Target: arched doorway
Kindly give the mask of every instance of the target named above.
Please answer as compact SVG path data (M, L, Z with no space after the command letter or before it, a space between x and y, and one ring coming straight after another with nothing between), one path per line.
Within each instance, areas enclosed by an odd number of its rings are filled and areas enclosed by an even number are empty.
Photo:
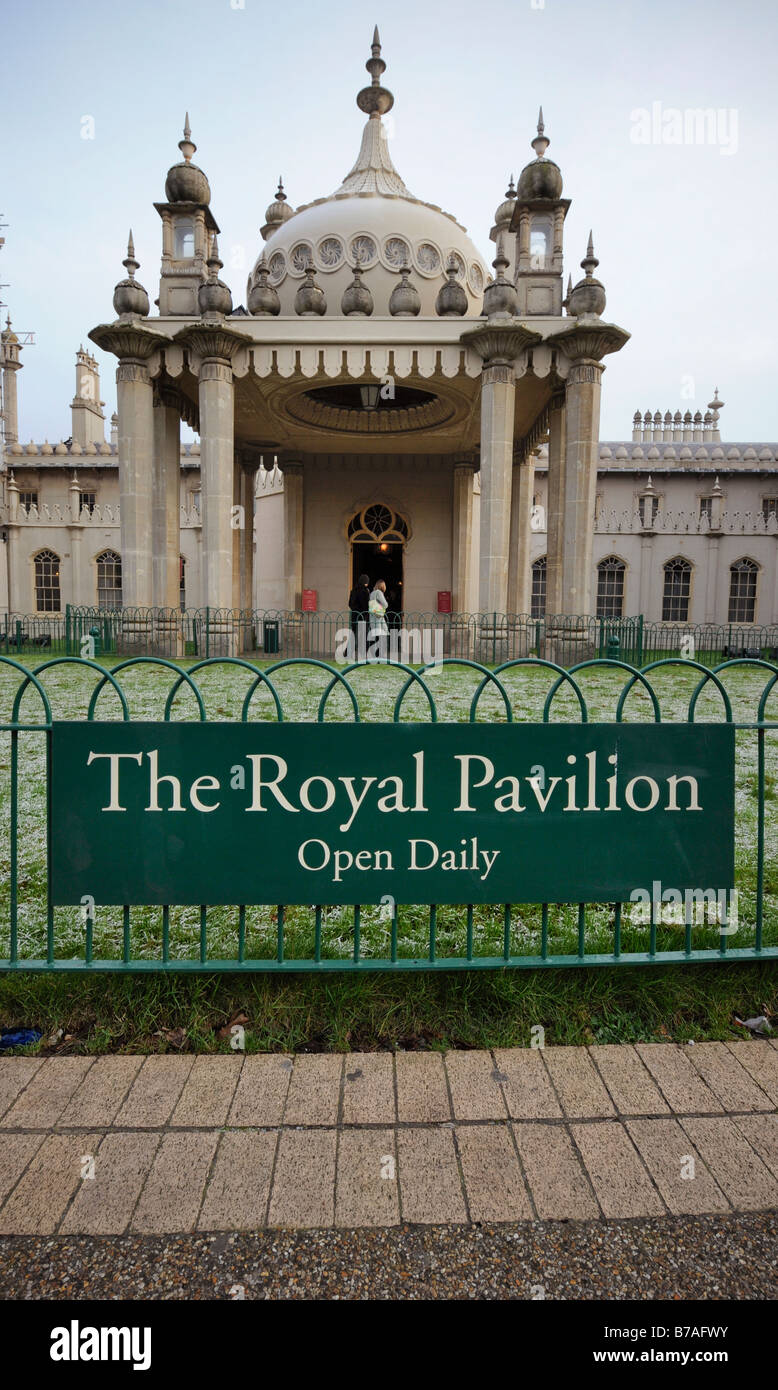
M355 586L361 573L368 574L372 588L379 579L385 580L390 624L392 615L399 615L403 612L404 550L408 535L408 522L388 504L377 502L368 505L354 515L349 523L347 532L351 545L351 585Z

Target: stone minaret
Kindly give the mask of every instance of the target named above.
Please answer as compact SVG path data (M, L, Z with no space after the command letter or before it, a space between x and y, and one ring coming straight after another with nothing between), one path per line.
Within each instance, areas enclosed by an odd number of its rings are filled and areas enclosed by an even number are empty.
M530 142L537 157L521 171L511 217L510 230L516 237L516 252L510 259L515 268L514 279L518 294L520 316L561 316L563 303L563 226L571 200L562 198L563 179L559 167L545 155L550 140L544 134L543 112L540 107L536 137Z
M3 374L2 389L4 440L6 446L18 441L18 408L16 374L23 365L20 360L20 345L17 335L13 332L9 315L6 328L0 335L0 359Z
M97 444L105 442L104 425L103 402L100 397L99 367L96 359L81 346L76 355L76 393L71 403L72 423L72 439L83 447L89 444Z

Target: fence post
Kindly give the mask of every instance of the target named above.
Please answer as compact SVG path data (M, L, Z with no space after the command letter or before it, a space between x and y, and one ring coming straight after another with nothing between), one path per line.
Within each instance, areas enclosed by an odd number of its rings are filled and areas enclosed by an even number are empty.
M210 655L210 608L206 605L206 645L205 656L207 660Z
M644 615L641 613L638 617L638 635L637 660L635 664L642 667L643 663L643 635Z

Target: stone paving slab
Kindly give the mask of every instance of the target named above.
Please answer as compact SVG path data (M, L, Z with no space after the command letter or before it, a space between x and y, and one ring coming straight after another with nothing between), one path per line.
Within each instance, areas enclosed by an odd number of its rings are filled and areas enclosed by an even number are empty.
M593 1045L588 1050L608 1090L619 1113L629 1115L650 1115L667 1114L670 1109L659 1088L634 1048L626 1045Z
M734 1207L744 1211L772 1207L778 1204L778 1182L731 1119L692 1118L680 1120L684 1129Z
M109 1132L100 1145L95 1158L93 1178L84 1178L60 1226L61 1234L119 1235L125 1232L151 1167L160 1142L160 1133L152 1131Z
M690 1048L682 1048L674 1044L636 1044L636 1050L661 1090L674 1113L722 1113L724 1107L707 1085L689 1058Z
M0 1118L8 1110L22 1090L29 1084L35 1074L43 1064L42 1060L31 1058L5 1058L0 1069Z
M419 1123L431 1123L450 1120L452 1116L445 1070L442 1055L435 1053L398 1053L395 1058L397 1094L398 1120L402 1122Z
M541 1049L529 1048L525 1049L497 1049L494 1054L497 1069L503 1078L502 1085L510 1116L514 1119L562 1119L562 1111L542 1059Z
M669 1044L428 1053L177 1056L24 1059L0 1058L0 1106L5 1105L0 1146L0 1235L79 1235L100 1238L282 1228L380 1228L477 1223L482 1226L538 1220L667 1219L759 1211L778 1206L778 1115L774 1101L778 1054L770 1040L688 1047Z
M39 1068L0 1122L2 1128L27 1129L48 1129L57 1123L69 1100L93 1065L93 1059L77 1057L47 1058L43 1066Z
M584 1220L597 1218L600 1212L590 1181L567 1129L562 1126L515 1123L512 1128L536 1211L539 1219Z
M153 1055L146 1058L115 1120L117 1126L132 1127L157 1127L167 1124L194 1064L194 1057L182 1056Z
M392 1055L388 1053L351 1053L346 1057L344 1066L343 1105L342 1121L345 1125L372 1124L394 1125L396 1121L396 1108L394 1082L394 1064Z
M471 1221L489 1223L532 1219L533 1213L509 1126L502 1124L457 1126L456 1137Z
M259 1229L265 1225L277 1144L277 1133L273 1131L232 1130L222 1134L218 1151L198 1221L199 1230L246 1230Z
M490 1054L484 1051L448 1052L445 1062L455 1118L462 1121L493 1120L504 1120L506 1116L506 1107L500 1083L501 1076Z
M95 1153L101 1136L93 1133L70 1132L66 1134L51 1134L45 1138L0 1211L0 1234L25 1234L46 1235L55 1233L72 1197L81 1183L84 1158Z
M112 1123L143 1063L143 1058L136 1056L105 1056L97 1059L59 1117L58 1127L82 1127L99 1126Z
M750 1074L768 1097L774 1107L778 1106L778 1054L765 1042L738 1041L726 1044L737 1060Z
M690 1059L712 1091L717 1095L726 1110L748 1111L771 1110L774 1104L739 1061L730 1049L720 1042L697 1043L690 1051ZM748 1046L759 1047L758 1042Z
M605 1122L600 1124L576 1124L571 1126L571 1132L582 1157L604 1215L608 1218L658 1216L667 1210L625 1128L615 1122Z
M610 1116L615 1113L612 1101L586 1049L582 1048L548 1047L543 1050L543 1058L560 1099L565 1115L570 1118L601 1117Z
M228 1118L228 1124L232 1126L254 1126L259 1127L276 1126L281 1123L293 1067L293 1058L283 1054L263 1054L246 1057L238 1081Z
M332 1125L337 1122L340 1098L340 1090L344 1059L340 1054L302 1054L295 1057L284 1114L284 1124L289 1125Z
M731 1209L729 1203L676 1119L670 1118L628 1120L626 1126L629 1134L669 1210L675 1215L723 1212Z

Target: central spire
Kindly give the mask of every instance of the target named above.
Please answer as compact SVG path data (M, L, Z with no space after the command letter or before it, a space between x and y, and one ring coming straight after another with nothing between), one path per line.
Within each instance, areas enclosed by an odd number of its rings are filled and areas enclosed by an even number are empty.
M358 108L368 114L357 161L334 195L368 192L407 197L412 196L394 166L389 153L386 132L381 119L382 115L390 111L394 103L394 95L379 82L387 65L381 57L381 44L377 26L375 27L370 56L365 65L371 76L371 85L361 89L356 98Z

